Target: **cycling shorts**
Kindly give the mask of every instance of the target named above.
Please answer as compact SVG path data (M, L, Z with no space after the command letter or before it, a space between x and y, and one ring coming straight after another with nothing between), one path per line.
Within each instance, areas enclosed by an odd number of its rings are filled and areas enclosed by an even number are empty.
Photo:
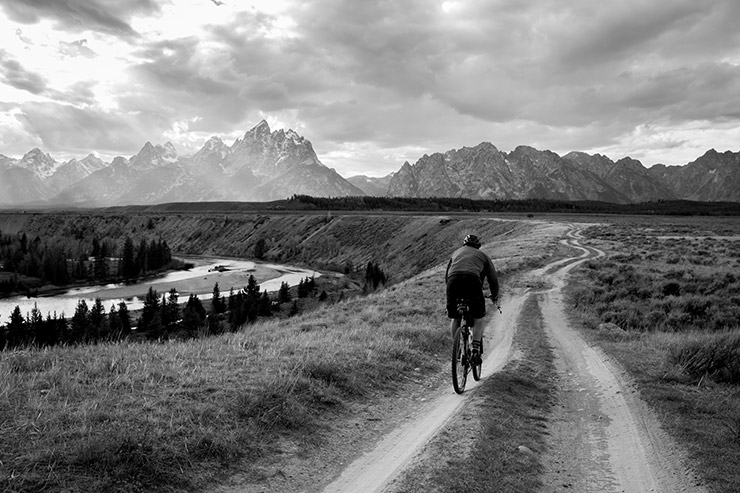
M457 300L461 298L468 300L470 312L473 318L479 319L486 315L485 300L482 289L482 284L480 278L474 275L462 274L464 275L453 275L448 277L446 288L446 295L447 301L446 306L448 318L452 319L457 318Z

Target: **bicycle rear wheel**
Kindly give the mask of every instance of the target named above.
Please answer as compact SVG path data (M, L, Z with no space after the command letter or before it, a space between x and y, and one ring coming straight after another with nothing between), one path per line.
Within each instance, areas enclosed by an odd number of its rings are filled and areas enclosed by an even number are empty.
M463 337L463 325L454 332L453 345L451 366L452 374L453 386L456 393L462 394L465 388L469 368L468 353L468 346L467 337Z

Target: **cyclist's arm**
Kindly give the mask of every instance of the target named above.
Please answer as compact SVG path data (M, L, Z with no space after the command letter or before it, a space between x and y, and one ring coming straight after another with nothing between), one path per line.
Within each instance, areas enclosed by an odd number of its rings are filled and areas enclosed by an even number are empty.
M496 272L492 262L491 262L490 257L486 263L486 270L485 272L488 282L492 300L497 300L499 293L499 285Z

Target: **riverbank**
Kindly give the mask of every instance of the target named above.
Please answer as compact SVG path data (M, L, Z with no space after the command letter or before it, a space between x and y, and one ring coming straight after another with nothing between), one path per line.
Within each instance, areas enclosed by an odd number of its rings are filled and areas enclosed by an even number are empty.
M112 284L79 286L58 291L53 294L36 297L18 296L0 300L0 324L6 323L11 312L18 306L25 317L36 305L44 317L48 313L65 314L68 318L72 315L79 300L85 300L89 307L98 297L106 307L124 302L128 305L130 311L140 309L143 304L143 300L150 287L160 294L165 294L174 288L183 299L192 294L202 297L210 296L217 282L222 295L227 295L232 288L236 291L247 286L252 275L264 291L277 291L282 281L295 286L302 278L322 275L317 271L276 264L263 264L232 258L190 255L181 257L182 261L194 265L190 269L182 271L173 271L132 283L116 283Z

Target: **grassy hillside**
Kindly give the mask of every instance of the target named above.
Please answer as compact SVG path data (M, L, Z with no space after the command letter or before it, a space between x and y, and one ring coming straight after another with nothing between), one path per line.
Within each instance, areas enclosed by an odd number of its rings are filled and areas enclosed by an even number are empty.
M375 258L400 282L379 293L326 306L294 318L248 325L236 333L185 342L157 344L125 343L1 352L0 363L0 486L3 491L195 491L211 487L238 470L241 484L280 486L282 491L297 491L327 475L327 467L338 467L359 444L370 440L397 416L397 406L428 391L420 382L433 377L447 364L448 337L444 312L443 261L466 231L474 231L490 242L483 248L494 257L503 278L554 253L564 228L543 223L498 221L484 218L396 217L303 217L298 215L225 217L154 216L151 229L146 216L126 217L96 213L80 218L46 214L5 217L2 228L61 234L75 227L82 234L124 235L139 227L162 236L183 252L244 255L260 236L272 243L269 254L279 259L341 263ZM305 476L291 476L295 463ZM432 267L401 282L403 276ZM347 430L354 430L348 443Z
M81 238L89 241L110 239L122 246L125 236L166 241L175 254L212 254L252 259L259 240L265 241L264 261L307 265L319 269L363 271L368 261L377 262L395 283L444 260L453 245L457 245L467 232L475 232L486 242L498 237L510 239L527 234L536 223L491 220L481 216L409 215L379 213L362 215L329 213L319 214L284 213L201 213L197 214L144 212L123 214L119 211L96 210L86 212L0 213L0 232L13 234L23 232L29 237Z

